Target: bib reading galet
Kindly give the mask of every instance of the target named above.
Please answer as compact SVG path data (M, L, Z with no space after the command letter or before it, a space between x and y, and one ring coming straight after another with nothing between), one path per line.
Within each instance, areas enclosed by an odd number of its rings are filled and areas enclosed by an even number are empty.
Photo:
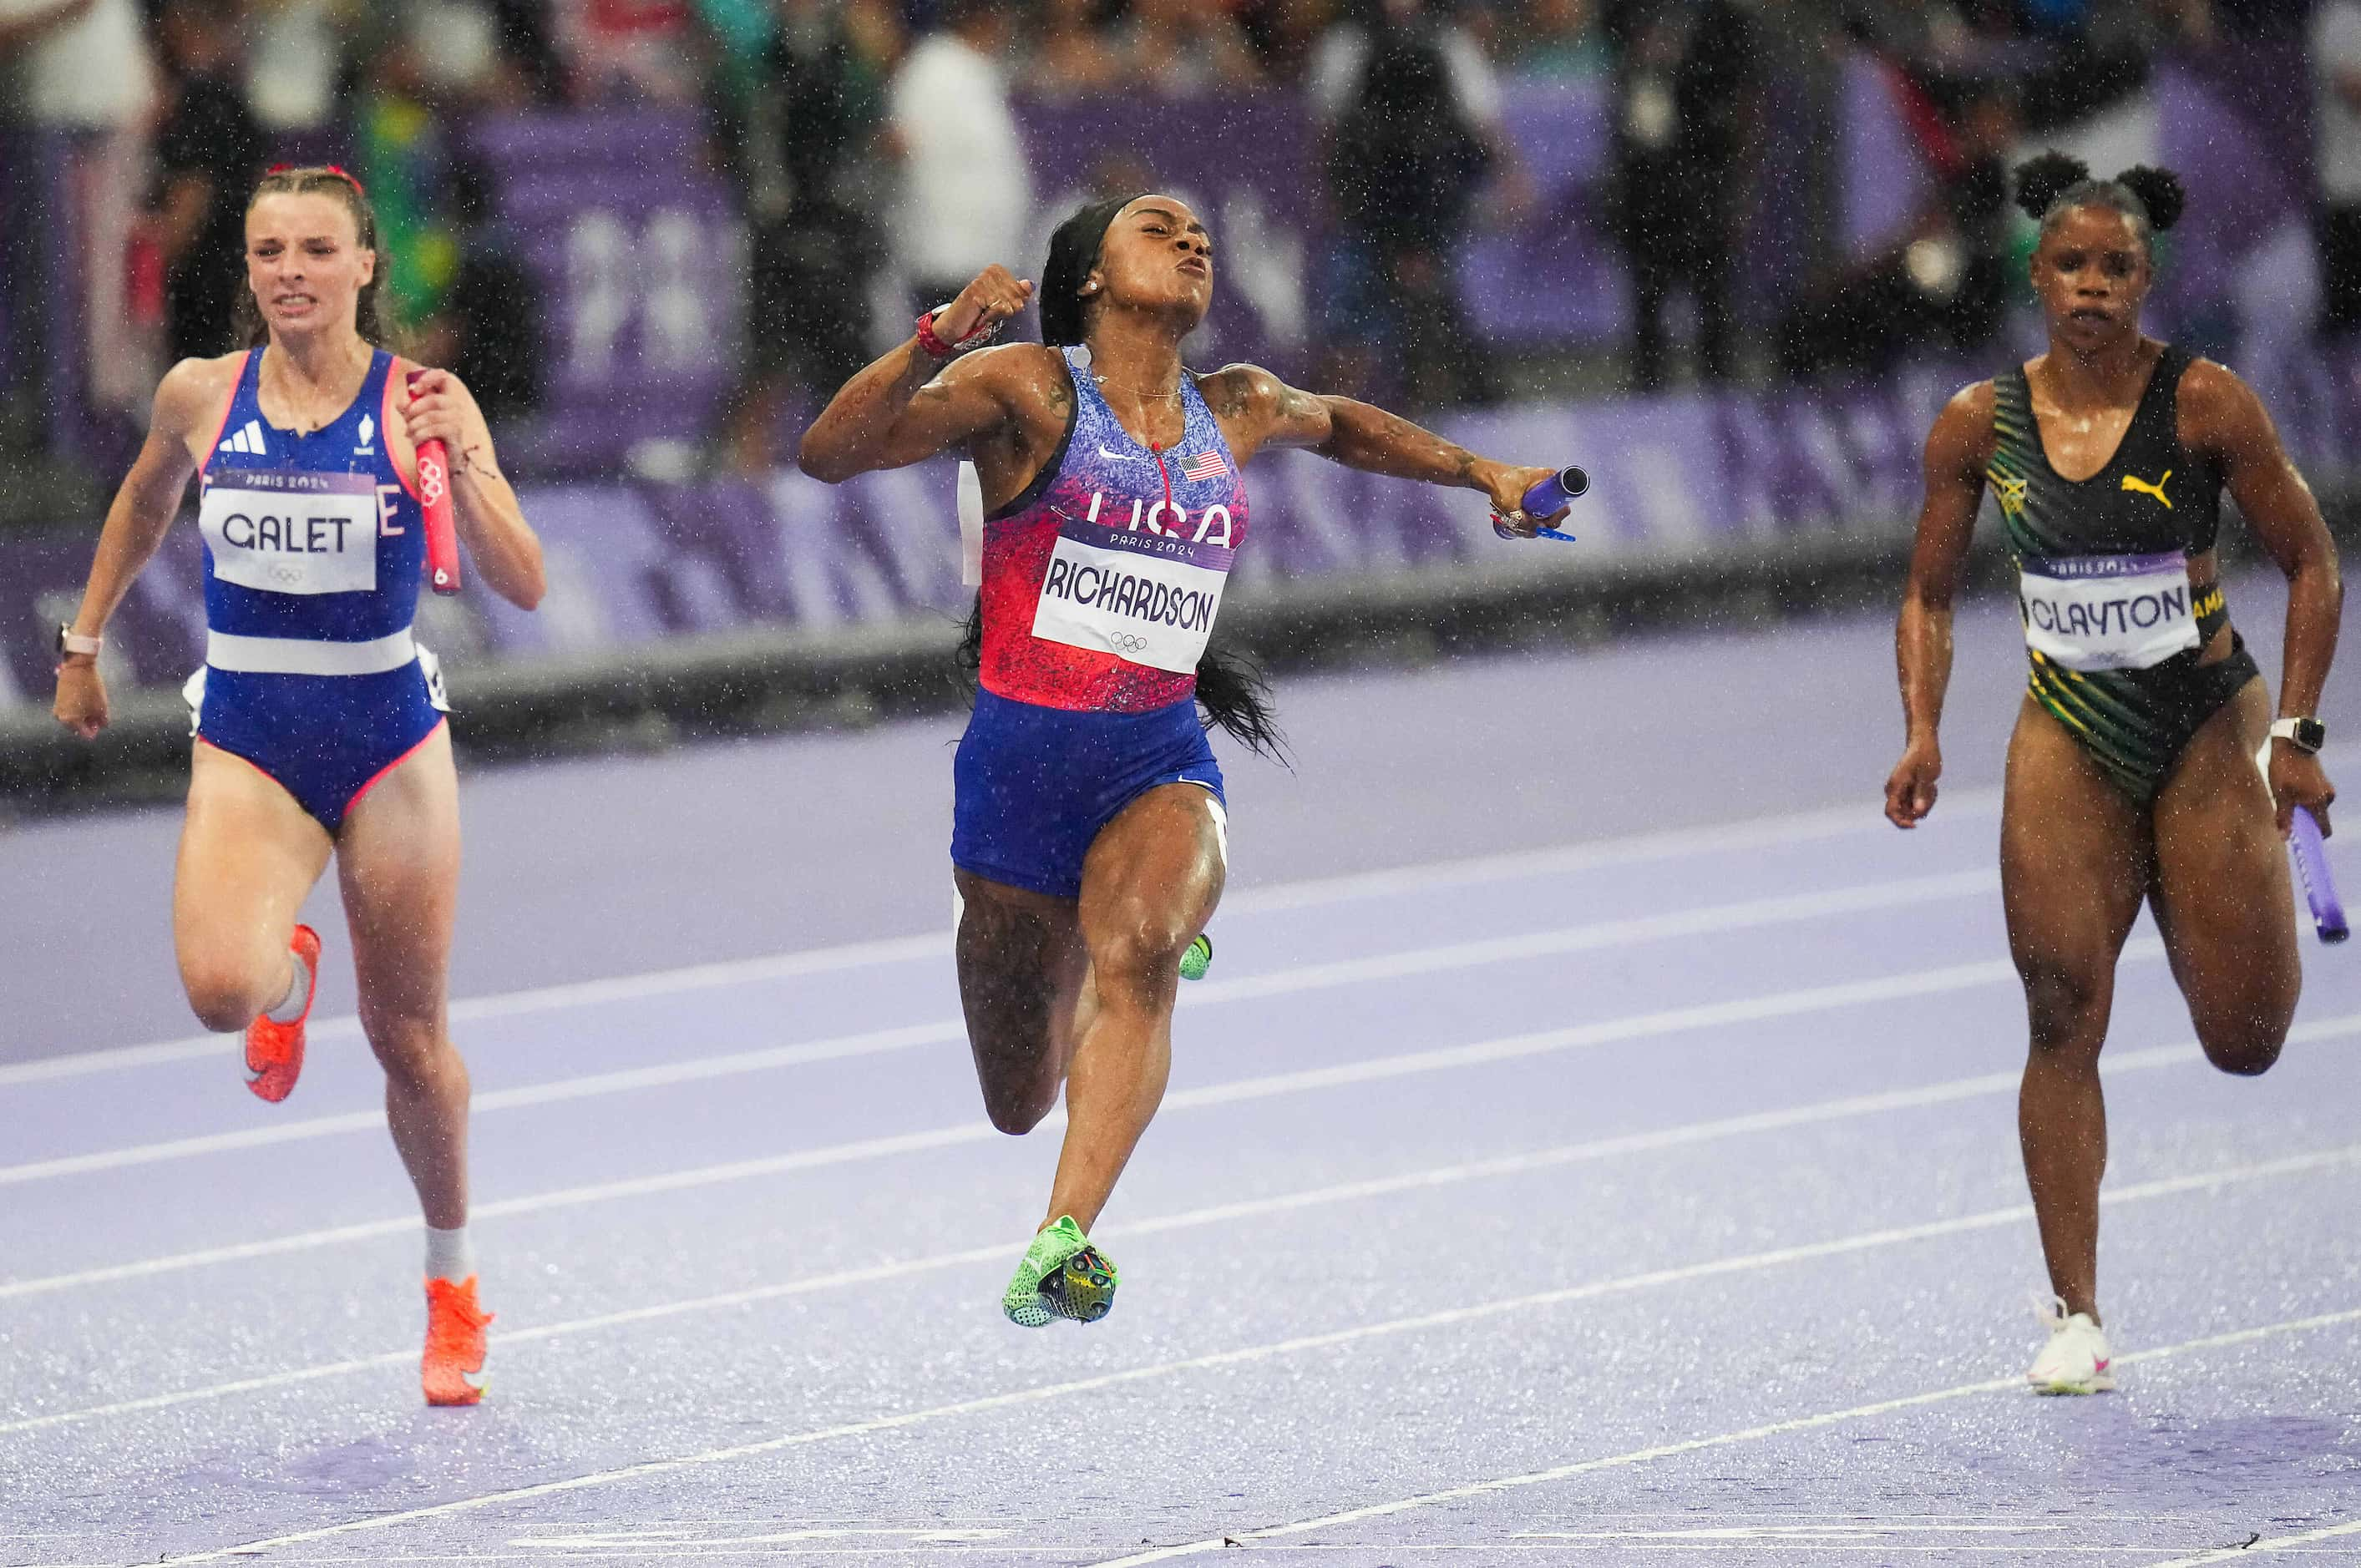
M373 591L377 586L379 502L377 486L370 474L226 470L204 487L199 521L217 578L249 588L296 596Z

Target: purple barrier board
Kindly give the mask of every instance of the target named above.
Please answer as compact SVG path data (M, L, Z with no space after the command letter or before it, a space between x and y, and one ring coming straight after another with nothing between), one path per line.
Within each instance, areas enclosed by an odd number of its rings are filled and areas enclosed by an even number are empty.
M1305 453L1275 454L1250 471L1257 527L1232 577L1234 599L1271 604L1314 602L1380 583L1396 595L1510 587L1538 573L1571 578L1632 568L1741 563L1786 547L1873 554L1905 539L1919 499L1918 452L1933 414L1970 372L1924 367L1892 383L1819 392L1688 394L1606 403L1529 405L1438 421L1444 432L1485 453L1545 465L1580 462L1594 480L1570 522L1580 544L1546 547L1496 540L1480 497L1347 471ZM421 596L420 635L456 670L608 660L620 667L707 641L788 631L816 649L833 640L939 627L963 612L950 464L942 461L828 487L790 470L764 481L528 486L524 507L545 543L550 591L537 614L518 613L474 582L455 600ZM0 714L48 701L50 629L74 609L88 565L94 523L83 531L0 541ZM193 526L177 527L109 630L108 671L118 689L175 685L202 658L201 546ZM2291 448L2316 481L2355 477L2347 433L2361 427L2361 380L2347 363L2287 379L2304 406L2275 405Z
M547 313L547 395L542 419L509 438L514 459L528 469L616 469L634 446L648 441L695 441L711 428L716 410L736 378L746 324L746 236L730 187L709 169L704 119L692 112L584 113L489 116L473 126L467 140L499 182L502 215L518 236L522 259L540 285Z

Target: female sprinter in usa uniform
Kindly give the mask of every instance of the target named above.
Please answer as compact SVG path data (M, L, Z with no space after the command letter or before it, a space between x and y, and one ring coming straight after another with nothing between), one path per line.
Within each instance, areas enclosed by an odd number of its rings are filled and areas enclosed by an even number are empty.
M801 466L829 483L959 449L976 464L986 504L978 699L955 766L954 878L963 902L956 950L964 1009L987 1113L1004 1132L1027 1133L1065 1095L1069 1122L1045 1219L1004 1295L1003 1310L1019 1325L1094 1321L1111 1307L1117 1271L1086 1237L1165 1091L1180 964L1214 911L1225 877L1222 780L1197 716L1197 697L1248 740L1268 732L1252 698L1198 686L1198 669L1232 560L1249 525L1241 467L1266 445L1298 445L1367 470L1478 490L1524 534L1542 524L1517 512L1521 494L1552 471L1495 464L1365 403L1301 394L1250 365L1199 375L1182 367L1180 344L1206 315L1213 286L1213 244L1181 201L1152 195L1085 206L1054 234L1039 297L1045 345L1015 345L943 363L1026 306L1034 289L995 266L920 322L918 334L848 381L802 440Z
M294 916L334 852L349 923L363 1028L386 1073L388 1124L421 1201L427 1230L428 1328L421 1374L429 1403L473 1404L487 1343L466 1231L467 1073L445 1030L445 986L459 861L456 780L438 676L410 632L424 555L413 458L417 443L442 438L451 455L457 525L478 571L503 598L530 609L544 591L540 548L495 460L484 420L467 389L445 371L425 371L410 397L409 363L378 345L376 220L359 183L335 169L276 170L260 181L247 212L246 351L177 364L161 381L147 441L108 513L80 613L61 630L56 717L87 737L107 723L107 699L94 659L105 624L172 522L191 474L199 476L208 630L206 663L189 683L196 741L174 893L174 934L181 981L193 1010L210 1029L245 1031L249 1087L265 1101L282 1101L296 1084L321 951L320 938Z
M2056 1300L2044 1312L2051 1332L2027 1378L2041 1392L2087 1394L2114 1386L2096 1299L2098 1204L2107 1142L2098 1061L2107 1028L2118 954L2144 902L2152 907L2205 1054L2224 1072L2258 1075L2275 1063L2290 1023L2301 979L2287 854L2280 845L2296 805L2324 817L2334 793L2316 756L2323 734L2314 714L2340 630L2341 582L2335 552L2313 499L2254 392L2229 370L2141 334L2138 317L2152 280L2151 236L2178 218L2182 193L2170 173L2142 168L2097 182L2079 162L2053 152L2018 170L2019 201L2042 226L2031 270L2048 320L2048 353L1958 393L1936 422L1926 448L1927 496L1897 635L1908 747L1886 785L1888 817L1910 828L1934 807L1941 761L1936 734L1950 664L1951 599L1985 484L1994 488L2019 576L2031 674L2008 754L2000 852L2013 959L2026 992L2031 1038L2018 1111L2021 1146ZM2225 488L2290 582L2279 720L2223 600L2214 543Z

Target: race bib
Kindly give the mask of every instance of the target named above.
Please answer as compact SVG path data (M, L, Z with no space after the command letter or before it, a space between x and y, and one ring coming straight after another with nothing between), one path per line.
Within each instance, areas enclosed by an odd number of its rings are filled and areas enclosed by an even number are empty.
M376 587L379 505L377 482L368 474L233 470L206 485L201 503L200 523L218 578L248 588L295 595L373 591Z
M2065 668L2081 671L2148 668L2201 643L2196 610L2184 553L2171 552L2143 555L2098 555L2020 561L2020 599L2028 647Z
M1202 656L1235 555L1233 518L1227 507L1216 504L1194 512L1161 500L1150 503L1098 492L1082 518L1059 513L1063 521L1040 593L1031 634L1044 640L1115 654L1132 663L1180 674L1194 673Z

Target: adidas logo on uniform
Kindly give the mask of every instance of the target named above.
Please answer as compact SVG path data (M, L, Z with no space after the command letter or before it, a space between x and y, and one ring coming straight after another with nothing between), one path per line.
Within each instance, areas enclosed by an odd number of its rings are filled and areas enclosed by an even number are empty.
M258 420L251 420L235 434L221 444L221 450L259 456L268 455L262 427Z

